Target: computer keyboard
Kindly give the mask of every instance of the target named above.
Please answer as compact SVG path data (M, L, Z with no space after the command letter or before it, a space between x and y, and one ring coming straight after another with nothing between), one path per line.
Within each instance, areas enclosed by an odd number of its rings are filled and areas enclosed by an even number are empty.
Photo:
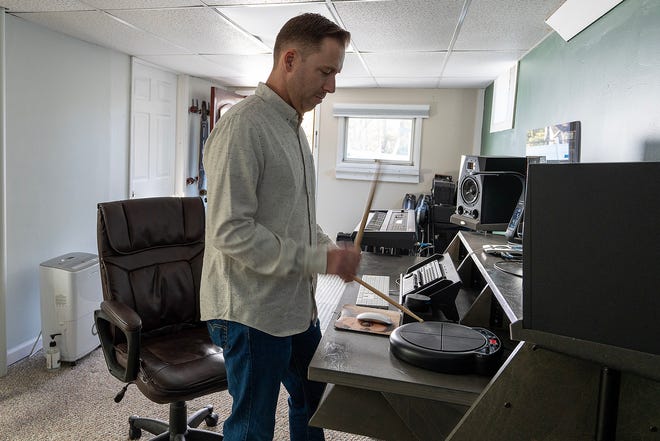
M388 309L389 303L385 300L365 287L360 285L357 297L356 304L358 306L364 306L383 309ZM390 276L367 275L363 275L362 280L377 289L381 292L387 295L389 294Z

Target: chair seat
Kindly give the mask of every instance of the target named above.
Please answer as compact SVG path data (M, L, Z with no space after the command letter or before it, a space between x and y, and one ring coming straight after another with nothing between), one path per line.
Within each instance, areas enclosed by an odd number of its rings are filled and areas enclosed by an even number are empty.
M211 342L206 326L181 329L177 332L149 337L143 336L141 343L140 370L135 383L145 396L157 403L163 404L178 401L186 401L210 393L227 389L225 366L221 349ZM126 345L116 345L118 362L125 366L126 360Z

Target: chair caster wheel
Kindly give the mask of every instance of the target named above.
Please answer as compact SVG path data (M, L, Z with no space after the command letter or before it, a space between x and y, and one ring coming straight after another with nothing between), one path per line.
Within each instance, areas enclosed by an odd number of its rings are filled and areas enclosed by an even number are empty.
M205 423L207 427L216 427L219 421L219 416L217 413L213 413L204 418Z
M129 432L128 439L131 440L136 440L140 439L142 434L142 430L134 426L134 422L138 418L133 416L129 418Z

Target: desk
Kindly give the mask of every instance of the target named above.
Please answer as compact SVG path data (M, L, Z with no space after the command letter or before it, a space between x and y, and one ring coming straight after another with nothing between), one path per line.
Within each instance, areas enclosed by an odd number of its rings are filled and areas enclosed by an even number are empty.
M310 365L309 379L329 383L319 408L311 421L312 425L366 435L387 440L436 440L445 438L487 386L491 378L478 375L453 375L437 373L410 365L394 357L389 350L389 339L384 336L355 333L335 329L331 320ZM508 327L511 318L522 318L521 295L521 283L519 278L491 269L496 258L479 251L483 244L502 244L506 241L500 236L460 232L449 246L448 251L463 280L468 281L457 297L457 305L462 321L474 326L486 326L492 329L492 320L483 321L497 302L504 314L494 322L501 328ZM410 256L381 256L365 253L361 269L363 274L390 275L391 291L398 294L397 277L415 262L415 258ZM359 286L354 282L346 287L333 318L338 317L342 305L355 302Z
M310 379L329 383L317 411L311 420L311 425L365 435L385 440L464 441L590 440L595 439L598 417L601 365L528 343L514 341L509 337L510 329L518 329L522 318L522 279L494 268L499 259L481 252L483 244L504 244L504 237L470 232L459 232L447 248L464 284L456 301L462 324L486 327L497 333L507 351L506 361L492 378L474 375L447 375L424 370L398 360L389 352L389 341L386 337L335 330L331 319L309 368ZM615 440L660 440L660 383L651 377L622 372ZM392 280L415 261L410 257L375 256L365 253L363 273L390 275ZM346 289L335 313L336 319L342 304L355 302L358 286L352 283Z

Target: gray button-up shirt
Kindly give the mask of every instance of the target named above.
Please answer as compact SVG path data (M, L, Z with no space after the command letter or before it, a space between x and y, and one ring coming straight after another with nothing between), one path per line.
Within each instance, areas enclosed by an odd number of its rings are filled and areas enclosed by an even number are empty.
M206 243L201 284L201 316L202 320L221 319L239 322L276 336L288 336L305 331L316 316L316 308L312 284L314 276L326 270L326 245L332 243L316 224L314 167L311 152L296 111L264 84L260 83L255 94L234 105L220 120L207 140L203 161L207 175L208 193Z

